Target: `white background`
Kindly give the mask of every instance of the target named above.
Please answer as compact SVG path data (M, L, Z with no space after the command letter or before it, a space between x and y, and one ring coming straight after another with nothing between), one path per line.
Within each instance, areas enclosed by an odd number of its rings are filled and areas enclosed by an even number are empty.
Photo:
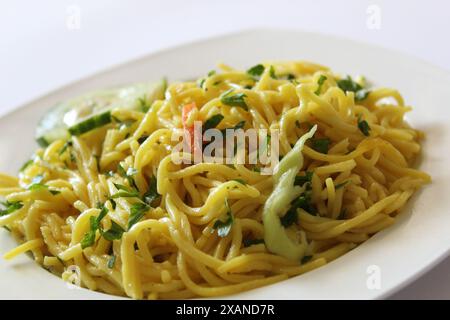
M450 71L450 3L442 0L412 1L352 1L348 0L332 1L256 0L188 1L144 1L130 0L124 1L88 0L80 1L52 0L26 1L22 0L8 1L0 0L0 115L56 88L111 66L160 49L211 36L250 28L265 27L290 28L336 35L377 44L419 57ZM395 295L395 299L450 298L450 258ZM67 20L73 6L80 11L80 28L68 28ZM371 28L368 22L371 5L381 12L379 28ZM417 242L424 235L418 235Z

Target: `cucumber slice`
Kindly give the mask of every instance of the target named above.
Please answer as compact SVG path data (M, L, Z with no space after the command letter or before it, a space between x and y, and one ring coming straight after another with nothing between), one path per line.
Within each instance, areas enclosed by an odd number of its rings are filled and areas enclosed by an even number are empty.
M83 121L80 122L75 125L68 128L69 134L77 136L92 130L96 128L98 128L111 122L111 113L110 111L106 111L106 112L92 116Z
M95 92L81 96L59 104L48 111L40 121L36 129L36 140L40 146L44 147L58 139L68 139L72 135L80 135L97 128L106 125L112 121L111 114L111 110L118 107L146 112L153 102L159 99L164 99L164 95L167 87L167 81L164 79L155 83L140 83L129 86Z

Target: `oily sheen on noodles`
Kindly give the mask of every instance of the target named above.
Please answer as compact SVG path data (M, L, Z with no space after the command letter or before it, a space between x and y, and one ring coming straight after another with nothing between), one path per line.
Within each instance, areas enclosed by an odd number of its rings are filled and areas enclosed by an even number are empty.
M98 123L90 130L72 131L71 137L53 140L47 147L38 149L16 177L0 174L0 194L5 200L0 216L0 223L22 244L5 255L6 260L30 250L35 261L56 275L89 289L137 299L164 299L223 296L274 283L325 265L394 223L399 212L416 190L432 180L427 174L412 167L421 149L422 132L411 128L404 120L405 113L411 110L396 90L383 88L367 89L363 78L342 77L323 66L306 62L265 62L242 72L225 65L196 81L170 83L163 98L155 100L148 108L140 110L117 107L111 110L111 121ZM209 163L175 164L171 156L176 143L171 139L172 134L190 131L194 120L217 129L278 129L280 161L273 175L262 175L262 165ZM191 154L183 153L181 157L190 158Z

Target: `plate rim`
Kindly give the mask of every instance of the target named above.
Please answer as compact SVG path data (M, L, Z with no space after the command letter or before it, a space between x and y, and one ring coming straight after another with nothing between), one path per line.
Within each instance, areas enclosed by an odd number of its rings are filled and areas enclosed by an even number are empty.
M232 38L247 35L257 34L267 32L278 32L282 33L289 32L297 33L311 37L318 37L322 39L328 38L357 45L384 51L390 55L401 56L409 59L429 68L434 72L450 78L450 71L421 58L402 51L367 42L332 34L307 31L299 29L287 28L265 28L258 27L235 31L217 34L189 41L182 42L143 54L131 58L88 73L86 75L64 83L31 98L26 101L14 106L9 110L0 115L0 120L8 117L32 104L35 104L52 96L70 89L85 82L91 81L95 78L117 70L133 63L138 64L146 60L167 54L168 52L177 51L185 47L200 45L216 40ZM438 256L423 267L390 288L384 290L378 294L372 294L372 299L386 299L415 281L435 267L450 255L450 244L444 253ZM121 298L100 292L94 292L98 294L107 295L109 299ZM221 299L226 299L232 296L226 296L217 298Z

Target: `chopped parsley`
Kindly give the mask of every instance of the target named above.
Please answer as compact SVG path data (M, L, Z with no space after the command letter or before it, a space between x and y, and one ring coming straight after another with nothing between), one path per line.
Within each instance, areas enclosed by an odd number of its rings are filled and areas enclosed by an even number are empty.
M226 237L229 233L232 227L233 221L234 223L234 218L231 210L228 204L228 200L225 200L225 205L227 209L227 217L224 221L217 219L212 227L217 230L217 233L219 237Z
M126 178L130 186L135 189L138 190L138 189L135 182L133 177L137 172L137 170L133 168L128 168L127 172L119 163L117 167L117 171L122 177Z
M138 203L133 204L130 209L130 214L128 222L128 229L129 231L131 227L138 222L143 218L150 207L145 203L138 202Z
M265 244L264 239L244 239L243 242L243 246L245 247L249 247L253 245L261 244Z
M95 242L96 231L100 228L101 228L100 223L103 218L107 215L108 211L108 209L104 206L103 206L98 216L97 217L91 216L90 219L90 230L86 233L81 241L81 245L82 249L92 246Z
M7 202L1 202L1 205L6 208L2 209L0 209L0 216L4 216L9 214L13 212L22 208L23 207L23 203L19 201L10 202L6 201Z
M152 176L150 179L149 184L149 188L147 192L143 195L143 199L145 203L153 207L155 203L155 201L159 199L161 197L159 193L158 195L157 188L157 180L155 176Z
M31 183L27 188L27 190L31 191L48 190L52 195L56 195L60 193L60 191L51 189L46 185L42 183L43 178L44 179L43 175L38 175L33 178Z
M298 218L297 210L300 208L315 216L316 210L311 203L311 192L308 187L307 190L298 197L298 198L291 202L291 206L284 216L280 218L280 222L284 227L288 227L297 222Z
M123 185L114 183L114 185L119 191L110 197L113 199L119 198L134 197L138 197L140 196L139 192L135 190L131 190L127 187Z
M306 183L311 183L312 178L313 174L313 172L311 171L307 171L304 176L296 176L295 179L294 185L302 186Z
M329 149L330 141L330 139L326 138L320 138L318 139L311 139L312 144L312 148L318 152L325 154L327 154Z
M358 119L358 127L361 132L366 136L369 136L370 134L370 132L369 132L371 129L367 121L365 120L361 120L360 116Z
M247 73L253 77L257 78L258 79L263 73L265 69L265 67L261 64L257 64L259 65L256 65L247 70Z
M274 79L278 79L277 78L274 67L271 65L269 71L270 77Z
M101 232L103 237L107 240L110 241L117 240L121 239L123 234L125 231L120 225L111 220L111 227L109 230L102 232Z
M356 82L349 76L345 78L337 81L337 84L339 88L345 92L351 91L350 92L355 92L355 100L357 101L361 101L365 99L366 99L370 92L366 89L364 89L361 85Z
M247 111L248 111L248 107L246 103L245 98L247 97L245 93L242 93L232 94L232 89L231 91L227 91L223 94L221 98L221 102L225 105L231 106L240 107Z
M316 91L315 92L316 95L319 95L321 93L322 87L324 83L327 79L327 77L323 75L320 75L320 76L317 83L318 83L318 87Z
M221 114L217 114L210 117L210 118L206 120L203 126L203 130L205 131L214 128L216 128L219 123L224 119L224 116Z

